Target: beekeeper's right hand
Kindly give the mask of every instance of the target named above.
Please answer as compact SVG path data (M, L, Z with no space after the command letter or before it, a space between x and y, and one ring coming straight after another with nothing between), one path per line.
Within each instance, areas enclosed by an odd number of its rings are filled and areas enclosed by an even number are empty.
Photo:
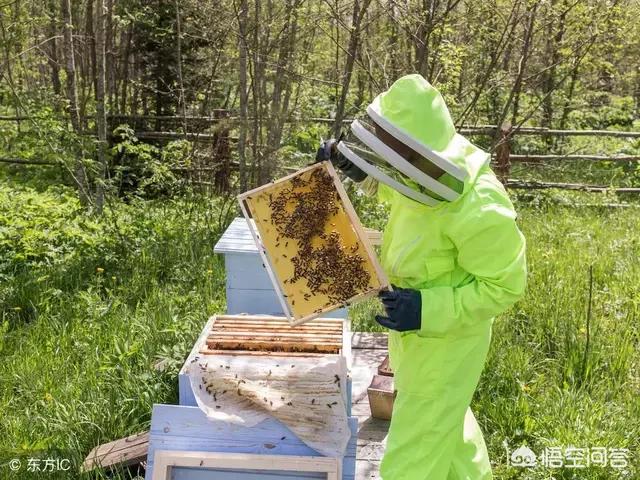
M362 170L345 157L338 151L337 146L340 140L332 138L322 142L316 153L315 161L318 162L330 160L333 165L345 174L349 178L356 182L361 182L368 176Z

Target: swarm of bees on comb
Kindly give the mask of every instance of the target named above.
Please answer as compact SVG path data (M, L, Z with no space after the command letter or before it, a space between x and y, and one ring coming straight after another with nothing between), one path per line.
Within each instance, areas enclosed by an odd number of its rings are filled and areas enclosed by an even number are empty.
M340 200L331 176L323 169L314 169L306 179L301 176L292 178L290 185L269 197L269 203L272 213L270 221L280 236L296 243L298 253L290 259L294 267L293 275L283 282L294 283L304 278L311 291L328 296L328 305L344 303L348 299L369 288L371 276L365 267L366 260L361 256L357 245L345 248L337 231L327 229L331 219L339 210ZM310 294L306 293L304 298L308 301Z

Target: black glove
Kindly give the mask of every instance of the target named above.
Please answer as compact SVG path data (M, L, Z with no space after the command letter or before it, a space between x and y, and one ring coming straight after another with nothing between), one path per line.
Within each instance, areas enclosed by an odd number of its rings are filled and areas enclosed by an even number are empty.
M393 291L381 291L378 296L381 300L388 316L376 315L375 319L380 325L393 330L400 331L419 330L421 327L421 309L422 305L421 294L418 290L399 288L392 285Z
M332 164L355 182L361 182L368 176L364 172L338 151L337 146L342 138L342 134L339 139L329 139L323 142L318 150L317 150L315 159L316 163L321 161L330 160Z

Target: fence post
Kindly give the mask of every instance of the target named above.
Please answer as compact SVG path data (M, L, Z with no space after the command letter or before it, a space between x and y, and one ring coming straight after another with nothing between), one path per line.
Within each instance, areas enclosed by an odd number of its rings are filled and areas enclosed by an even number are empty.
M506 184L510 173L510 168L511 164L510 160L511 140L512 126L510 122L505 122L499 127L496 145L496 168L499 180L504 184Z
M230 189L229 179L231 175L230 166L231 157L229 133L230 129L227 123L227 118L229 115L229 111L214 111L214 117L220 120L216 125L214 132L214 141L212 147L214 161L220 164L219 168L214 174L214 184L215 188L218 193L228 193Z

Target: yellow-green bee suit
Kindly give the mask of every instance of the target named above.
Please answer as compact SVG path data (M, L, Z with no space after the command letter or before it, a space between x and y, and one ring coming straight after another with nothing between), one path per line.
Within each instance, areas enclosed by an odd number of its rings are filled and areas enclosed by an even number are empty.
M379 197L390 204L390 216L384 232L381 259L383 267L394 285L419 290L422 298L421 330L400 333L391 330L389 340L390 361L395 373L395 386L397 392L386 450L381 466L383 480L450 480L457 479L480 480L492 478L490 464L482 434L469 407L483 368L490 342L493 318L513 304L524 294L526 279L525 240L516 224L516 214L505 190L489 167L489 155L457 134L446 106L438 91L419 75L410 75L400 79L369 106L398 128L463 170L466 178L461 182L446 172L438 180L461 193L457 199L430 206L411 200L381 183L378 189Z

